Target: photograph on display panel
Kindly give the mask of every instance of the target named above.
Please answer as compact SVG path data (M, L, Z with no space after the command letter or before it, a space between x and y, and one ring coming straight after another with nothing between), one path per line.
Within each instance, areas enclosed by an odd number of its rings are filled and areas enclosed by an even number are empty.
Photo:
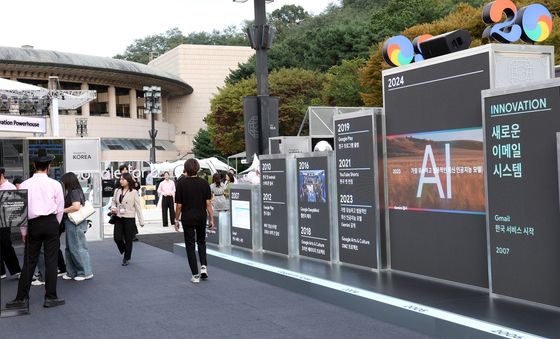
M304 202L313 203L326 203L327 199L326 195L325 178L325 170L302 170L299 172L298 185L298 190L300 198L300 201Z
M394 135L387 135L387 157L389 208L396 210L425 211L450 213L485 214L483 159L483 137L481 128L450 130Z

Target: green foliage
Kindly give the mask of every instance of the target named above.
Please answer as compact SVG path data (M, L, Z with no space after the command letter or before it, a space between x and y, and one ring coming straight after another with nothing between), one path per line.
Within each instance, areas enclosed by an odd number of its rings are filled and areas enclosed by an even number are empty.
M323 100L327 105L345 107L358 107L363 106L363 102L360 93L364 91L360 83L360 74L361 70L366 64L366 60L361 58L350 60L344 60L341 65L331 67L326 74L326 79L323 90Z
M270 73L269 79L270 87L270 95L279 97L280 102L279 113L279 135L295 135L300 126L308 106L321 104L321 93L325 76L317 72L299 69L281 69ZM236 84L226 84L211 101L211 112L205 119L215 147L223 154L234 154L244 150L243 96L256 96L256 77L239 80Z
M133 44L128 46L123 54L119 54L113 57L119 59L125 59L131 61L147 64L150 60L150 53L155 53L160 55L172 49L181 44L185 43L185 38L178 28L172 28L161 34L151 35L141 39L136 39Z
M251 76L255 75L256 71L256 57L254 54L247 62L242 64L238 63L238 68L229 72L231 73L226 77L225 82L228 84L235 84L241 80L250 78Z
M269 54L269 69L274 69L294 67L313 70L326 71L333 66L341 64L343 60L349 60L357 58L367 58L371 55L373 46L389 37L397 34L408 27L421 23L426 23L443 17L455 9L458 3L465 2L478 4L487 0L380 0L376 1L366 0L343 0L341 6L332 6L320 15L304 18L299 24L288 27L283 33L281 38L274 42ZM233 82L246 77L254 68L252 60L243 65L242 70L233 72L230 78Z
M276 34L274 40L278 41L282 40L285 35L290 29L298 25L305 20L311 16L306 12L303 7L294 5L285 5L280 8L274 11L270 14L268 16L267 22L276 29Z
M231 26L221 31L215 30L211 33L203 32L197 32L191 33L185 37L178 28L172 28L161 34L151 35L141 39L136 39L133 44L127 46L124 53L114 56L114 58L137 62L147 64L150 60L150 53L154 53L160 55L182 44L220 45L248 45L248 40L244 33L237 31L236 26Z
M239 30L238 30L236 26L230 26L221 31L215 29L212 33L202 32L195 32L188 34L185 38L185 43L188 44L211 45L218 45L241 46L247 46L249 42L245 33Z
M196 158L207 158L221 154L213 146L211 136L208 130L200 128L193 140L193 146L192 150Z

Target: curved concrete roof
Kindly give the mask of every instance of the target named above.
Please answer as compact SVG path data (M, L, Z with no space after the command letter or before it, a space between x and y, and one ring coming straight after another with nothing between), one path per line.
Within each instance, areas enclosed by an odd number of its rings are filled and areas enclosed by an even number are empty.
M124 80L130 82L132 87L140 88L145 85L158 85L162 87L162 91L169 93L171 95L181 95L192 94L193 88L177 76L151 67L143 64L117 59L71 53L29 48L0 47L0 66L13 65L20 65L33 66L32 71L38 71L53 73L67 73L72 69L86 76L95 76L101 78L113 79L122 81L124 76Z

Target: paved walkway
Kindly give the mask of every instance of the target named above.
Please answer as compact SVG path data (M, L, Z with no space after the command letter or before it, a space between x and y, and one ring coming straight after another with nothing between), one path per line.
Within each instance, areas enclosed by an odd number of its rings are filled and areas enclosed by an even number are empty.
M162 213L161 209L143 209L143 215L145 222L145 227L138 227L139 233L140 235L151 234L172 233L176 232L172 224L168 227L163 227L162 220ZM105 214L104 231L104 238L113 238L113 225L108 223L109 218Z
M127 268L120 265L121 258L111 240L90 243L94 279L81 282L58 280L59 296L66 299L66 305L50 309L42 308L44 287L32 287L30 298L31 315L0 319L0 338L246 338L427 338L409 330L385 323L351 311L214 267L209 261L209 279L198 284L191 283L185 258L140 242L135 243L131 263ZM2 281L2 301L13 299L18 281L9 278Z

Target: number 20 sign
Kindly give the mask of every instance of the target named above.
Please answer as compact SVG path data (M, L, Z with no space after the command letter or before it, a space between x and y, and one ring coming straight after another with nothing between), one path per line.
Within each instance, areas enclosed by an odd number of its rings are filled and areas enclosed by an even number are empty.
M535 4L527 6L518 11L516 5L510 0L499 0L489 3L484 7L482 17L484 22L490 25L485 30L482 37L496 40L502 43L513 43L520 39L527 43L531 43L543 41L548 38L552 30L552 17L547 8L539 4ZM505 20L502 20L505 14Z

